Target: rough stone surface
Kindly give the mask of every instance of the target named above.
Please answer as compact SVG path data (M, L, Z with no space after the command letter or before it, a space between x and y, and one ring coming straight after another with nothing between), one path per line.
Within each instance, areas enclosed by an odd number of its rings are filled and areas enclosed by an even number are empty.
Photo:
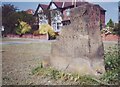
M94 6L90 4L79 7L77 7L71 10L71 24L69 25L64 26L61 32L59 38L58 36L57 41L52 44L52 47L50 59L50 64L54 67L60 70L62 70L72 72L77 72L83 75L99 75L105 72L104 65L104 50L103 45L100 34L100 16L99 9Z

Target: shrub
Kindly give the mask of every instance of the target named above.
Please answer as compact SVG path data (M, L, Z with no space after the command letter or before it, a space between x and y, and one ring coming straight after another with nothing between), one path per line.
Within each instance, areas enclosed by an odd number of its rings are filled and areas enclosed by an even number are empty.
M118 84L120 79L119 72L120 74L120 69L119 65L120 67L120 62L119 53L117 52L119 52L117 47L111 47L113 48L109 48L107 52L105 54L105 64L106 72L102 78L101 79L107 83L112 84Z
M19 35L26 34L24 33L30 32L31 28L30 25L23 21L19 21L19 24L16 30L16 33Z
M34 36L39 35L39 30L35 30L33 33L33 35L36 35Z
M56 34L53 29L49 24L43 24L39 26L39 34L48 34L50 39L55 39L56 38Z

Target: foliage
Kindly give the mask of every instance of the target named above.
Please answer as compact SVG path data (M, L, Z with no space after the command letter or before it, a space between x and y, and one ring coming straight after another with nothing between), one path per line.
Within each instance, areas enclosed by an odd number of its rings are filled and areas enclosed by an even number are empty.
M2 7L2 24L5 28L5 31L2 33L7 34L15 34L16 32L16 26L19 22L18 19L21 21L25 21L26 22L32 26L35 20L33 16L34 15L28 14L24 11L19 11L14 5L8 4L4 4Z
M36 35L34 36L39 35L39 30L35 30L33 33L33 35Z
M105 61L106 69L109 70L113 70L117 68L119 68L119 63L120 61L118 55L118 48L114 48L112 47L111 49L111 47L107 50L109 51L105 53Z
M99 84L96 80L91 78L92 77L86 76L81 76L75 73L66 73L62 71L59 71L53 68L49 67L41 67L41 65L32 70L32 74L34 75L34 74L46 77L50 77L51 80L56 80L54 81L60 80L64 82L71 82L71 84L76 84L74 83L80 84L84 84L88 85L89 84L94 84L92 83L97 84Z
M107 52L105 54L105 60L106 72L102 78L100 79L102 80L106 82L106 83L113 84L118 84L120 79L119 75L120 71L120 67L118 66L120 66L120 62L119 53L117 52L119 52L117 47L112 48L114 47L110 48L109 48Z
M17 8L13 5L9 4L6 4L2 6L2 24L5 28L5 31L3 33L7 34L8 33L14 33L15 25L17 22L18 14L16 12Z
M49 24L43 24L39 26L39 34L48 34L50 38L54 38L52 39L56 38L56 34L53 29Z
M102 34L111 34L112 32L108 29L110 28L103 28L101 31Z
M113 30L113 34L115 34L120 35L120 23L116 23Z
M110 27L106 26L108 27L102 29L101 32L102 33L107 34L111 34L120 35L120 23L116 23L115 22L114 27Z
M107 24L108 27L110 27L114 28L114 22L112 20L111 18Z
M23 34L28 33L26 32L30 32L31 28L30 25L25 22L21 21L19 21L19 24L17 30L16 28L16 33L20 35Z
M32 26L35 21L35 19L32 14L28 14L24 11L21 11L17 12L19 15L19 20L24 21L31 25Z

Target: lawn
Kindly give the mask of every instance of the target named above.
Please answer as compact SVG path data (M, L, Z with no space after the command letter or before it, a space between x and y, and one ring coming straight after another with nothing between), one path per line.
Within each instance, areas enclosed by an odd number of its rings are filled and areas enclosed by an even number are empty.
M114 72L110 74L109 75L109 71L103 79L101 81L94 78L84 77L79 76L75 74L70 74L64 73L53 69L47 68L49 69L43 68L41 68L41 61L42 59L47 57L50 55L51 47L51 42L38 42L37 40L19 39L11 39L5 38L1 41L5 42L20 41L25 42L30 41L32 42L33 40L33 43L21 44L3 44L2 47L2 55L3 75L3 84L6 85L23 85L27 84L27 85L31 84L38 85L43 84L41 85L53 84L57 85L58 84L64 84L62 85L71 84L108 84L112 77L112 81L114 79L113 76ZM113 47L115 46L117 42L104 42L105 50L107 50L108 52L108 48ZM110 58L110 61L112 60L111 58L115 56L113 55L109 55L108 53L106 57ZM67 80L66 78L71 78L71 80ZM109 82L104 83L105 80ZM112 51L112 50L109 49L109 51ZM109 60L107 61L108 63L109 61ZM115 74L117 74L116 71ZM39 74L43 73L42 74L42 75ZM112 65L114 65L113 63ZM46 76L47 74L47 78ZM38 43L35 43L36 42Z
M3 76L3 82L4 86L6 84L11 85L15 85L19 84L20 85L29 84L37 80L35 80L33 79L35 78L30 75L31 74L31 70L39 65L41 60L42 59L50 55L50 51L51 49L50 47L51 43L45 42L41 42L35 43L35 40L33 43L21 44L3 44L2 47L2 62L3 72L2 70ZM9 41L9 42L12 41L20 41L18 40L8 39L4 39L3 42L6 41L6 42Z

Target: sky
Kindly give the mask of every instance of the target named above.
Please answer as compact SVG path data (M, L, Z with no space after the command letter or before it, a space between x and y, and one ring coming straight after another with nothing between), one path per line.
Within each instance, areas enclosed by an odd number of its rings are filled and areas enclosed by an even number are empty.
M95 2L93 3L98 4L106 10L106 18L105 19L106 23L110 20L108 19L112 19L114 22L118 22L118 4L117 0L113 0L115 2L111 2L113 1L111 0L106 0L106 2ZM19 2L14 2L14 0L6 0L8 1L3 0L2 3L3 4L11 4L18 8L20 10L24 10L31 9L36 10L37 7L39 3L46 4L50 4L48 3L52 0L46 0L44 1L42 0L43 1L39 0L41 2L23 2L24 1L22 0L22 2L21 1ZM6 2L9 1L11 2ZM37 0L33 0L35 1Z

